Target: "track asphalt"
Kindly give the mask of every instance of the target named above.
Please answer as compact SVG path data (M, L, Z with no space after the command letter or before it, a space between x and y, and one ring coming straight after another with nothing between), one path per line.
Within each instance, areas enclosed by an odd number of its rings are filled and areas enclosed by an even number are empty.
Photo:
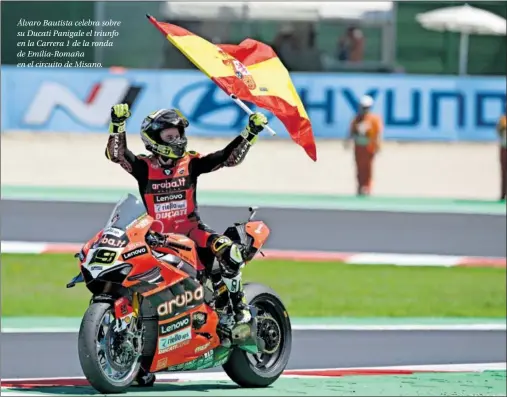
M273 232L264 248L353 252L403 253L505 257L507 235L504 215L464 214L449 214L339 210L310 210L290 208L260 208L257 218L266 221ZM84 242L92 236L102 227L114 205L113 203L93 203L7 200L3 199L1 203L2 220L1 225L1 240L61 242ZM247 208L212 206L202 206L201 211L202 220L219 232L235 222L245 220L248 215Z
M295 330L292 351L288 369L389 366L399 365L506 362L506 342L505 331L303 331ZM19 334L2 333L2 352L0 359L3 379L16 378L83 376L80 367L77 352L77 333L41 333ZM220 371L220 367L211 371Z

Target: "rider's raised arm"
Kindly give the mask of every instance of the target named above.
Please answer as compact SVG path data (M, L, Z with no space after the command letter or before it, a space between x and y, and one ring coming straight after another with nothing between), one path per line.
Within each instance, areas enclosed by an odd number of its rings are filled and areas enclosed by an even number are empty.
M112 120L109 129L109 133L110 133L105 151L106 157L113 162L121 165L123 169L124 169L131 174L138 180L147 174L147 164L131 152L127 147L127 142L125 128L125 120L131 115L127 105L123 104L113 106L111 114Z
M121 165L123 169L124 169L138 179L139 176L146 173L147 164L135 155L127 148L126 139L126 132L117 132L115 133L110 133L105 151L105 154L108 159L113 162Z
M239 136L238 136L223 149L205 156L192 159L192 174L196 176L214 171L224 167L231 167L239 165L244 159L250 148L257 141L257 136L263 129L267 122L266 117L260 113L252 113L249 118L249 123Z

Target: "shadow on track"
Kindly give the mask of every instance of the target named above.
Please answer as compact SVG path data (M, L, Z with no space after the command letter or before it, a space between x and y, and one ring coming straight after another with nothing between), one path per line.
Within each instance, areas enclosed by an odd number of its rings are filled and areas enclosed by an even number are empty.
M56 380L50 384L44 384L44 381L15 381L2 383L2 392L19 393L20 397L24 394L31 395L35 393L43 395L70 396L97 395L105 395L98 392L94 389L84 380L80 380L80 382L67 382L63 379ZM174 382L158 383L149 388L132 386L127 393L119 394L114 395L133 396L178 396L183 393L190 394L197 394L210 392L213 394L222 390L234 391L241 387L226 381L191 382ZM67 383L58 385L54 383Z

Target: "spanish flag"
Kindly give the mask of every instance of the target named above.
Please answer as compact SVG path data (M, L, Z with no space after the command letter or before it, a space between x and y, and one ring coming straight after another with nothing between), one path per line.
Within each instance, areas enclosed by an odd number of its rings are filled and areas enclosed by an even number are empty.
M232 45L228 44L216 45L193 33L176 25L160 22L148 14L148 18L171 43L176 47L197 67L229 95L234 95L240 99L250 102L271 112L279 118L286 128L294 142L302 147L313 161L317 159L315 142L310 121L305 109L297 93L287 70L271 47L261 42L251 39L246 39L238 45Z

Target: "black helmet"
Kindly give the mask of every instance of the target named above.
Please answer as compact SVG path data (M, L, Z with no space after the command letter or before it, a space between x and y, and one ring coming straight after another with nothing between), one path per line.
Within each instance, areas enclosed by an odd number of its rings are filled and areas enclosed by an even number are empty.
M183 157L186 151L187 143L187 139L185 135L185 130L189 125L188 121L178 109L161 109L147 116L143 121L141 127L141 137L145 145L146 149L153 153L155 153L167 158L176 159ZM179 137L167 143L161 139L161 131L170 128L178 128L180 135Z

